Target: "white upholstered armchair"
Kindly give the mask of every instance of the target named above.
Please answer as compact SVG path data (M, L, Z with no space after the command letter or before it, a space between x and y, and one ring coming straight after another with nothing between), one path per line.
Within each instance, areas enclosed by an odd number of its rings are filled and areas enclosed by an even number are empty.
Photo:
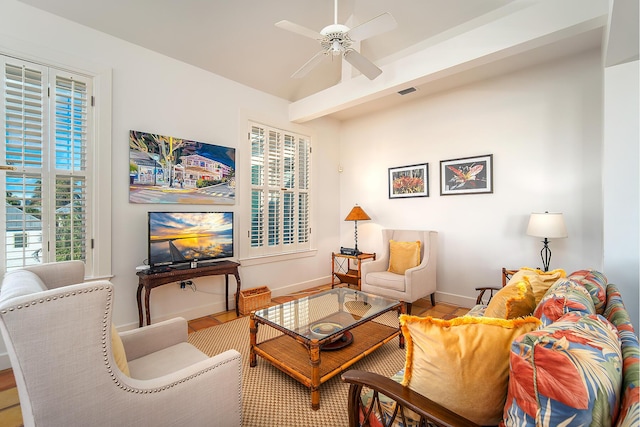
M78 260L40 265L6 273L0 288L0 329L7 348L16 381L25 426L125 426L138 425L161 426L208 426L212 425L237 426L242 425L241 358L238 352L230 350L210 358L187 342L187 323L180 318L121 333L119 341L111 323L114 295L113 285L105 280L84 282L84 264ZM117 360L121 355L126 356L125 369Z
M374 261L363 263L361 267L361 287L362 291L403 301L407 304L407 313L411 313L411 304L419 299L430 295L432 305L435 305L437 251L437 232L425 230L401 230L383 229L382 233L383 239L383 255ZM404 274L397 274L389 271L390 255L390 240L398 242L411 242L420 241L420 256L418 265L407 269Z

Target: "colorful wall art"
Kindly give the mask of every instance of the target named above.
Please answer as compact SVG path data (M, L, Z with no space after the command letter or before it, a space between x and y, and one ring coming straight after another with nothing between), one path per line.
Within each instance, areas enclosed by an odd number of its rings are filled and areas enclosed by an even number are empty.
M491 193L493 192L493 154L479 156L455 159L451 160L444 160L440 162L440 194L445 195Z
M389 168L389 198L429 197L429 182L428 163L406 166Z
M219 204L235 204L235 149L201 142L131 130L129 137L130 148L129 187L129 202L134 203Z

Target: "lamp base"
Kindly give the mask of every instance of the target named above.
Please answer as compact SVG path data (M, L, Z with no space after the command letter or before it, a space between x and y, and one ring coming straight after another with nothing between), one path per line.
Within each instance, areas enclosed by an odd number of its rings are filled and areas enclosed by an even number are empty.
M543 269L544 273L549 271L549 267L551 256L551 251L548 245L549 241L546 237L542 242L543 244L543 248L540 253L543 264Z

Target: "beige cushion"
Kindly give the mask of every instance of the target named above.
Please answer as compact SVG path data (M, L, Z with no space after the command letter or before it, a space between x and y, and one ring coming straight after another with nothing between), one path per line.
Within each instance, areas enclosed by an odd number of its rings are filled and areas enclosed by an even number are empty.
M536 307L535 299L531 284L525 280L517 282L511 282L495 294L489 303L484 314L485 317L492 317L505 319L509 319L531 315Z
M400 275L386 271L381 271L377 272L371 272L366 275L366 281L368 285L377 286L387 289L402 292L406 291L406 286L405 279L404 275Z
M143 380L157 378L177 371L209 358L208 356L189 343L184 342L163 349L134 360L129 361L129 365L132 378Z
M0 289L0 302L6 301L18 297L40 292L47 290L47 288L37 274L24 270L12 270L4 274L3 285Z
M566 278L566 272L562 269L558 269L547 272L543 272L542 270L523 267L511 277L508 284L521 281L525 278L528 280L532 287L536 305L539 303L546 292L559 278Z
M520 335L537 329L541 324L540 320L532 316L510 320L467 316L446 320L429 317L421 318L416 316L400 315L400 322L406 342L407 353L403 383L428 398L481 425L497 425L501 419L507 393L510 347L513 340Z
M392 240L389 241L390 249L390 258L388 271L397 274L403 275L407 269L415 267L420 264L420 241L410 242L403 242Z
M112 350L116 364L118 367L125 375L130 376L130 373L123 343L114 325L112 323L111 330L111 340Z

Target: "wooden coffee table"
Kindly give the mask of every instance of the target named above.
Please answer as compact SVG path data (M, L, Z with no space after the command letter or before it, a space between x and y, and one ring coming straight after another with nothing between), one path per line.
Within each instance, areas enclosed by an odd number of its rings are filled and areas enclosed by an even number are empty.
M404 348L404 338L400 332L399 326L388 326L373 320L385 313L395 310L400 314L405 312L405 303L346 288L336 288L327 291L286 303L252 312L250 318L250 367L256 367L258 355L310 389L312 409L318 410L320 406L320 385L329 379L341 373L356 362L394 338L398 335L400 348ZM257 343L258 328L261 323L282 332L282 335ZM303 344L297 346L294 341Z

